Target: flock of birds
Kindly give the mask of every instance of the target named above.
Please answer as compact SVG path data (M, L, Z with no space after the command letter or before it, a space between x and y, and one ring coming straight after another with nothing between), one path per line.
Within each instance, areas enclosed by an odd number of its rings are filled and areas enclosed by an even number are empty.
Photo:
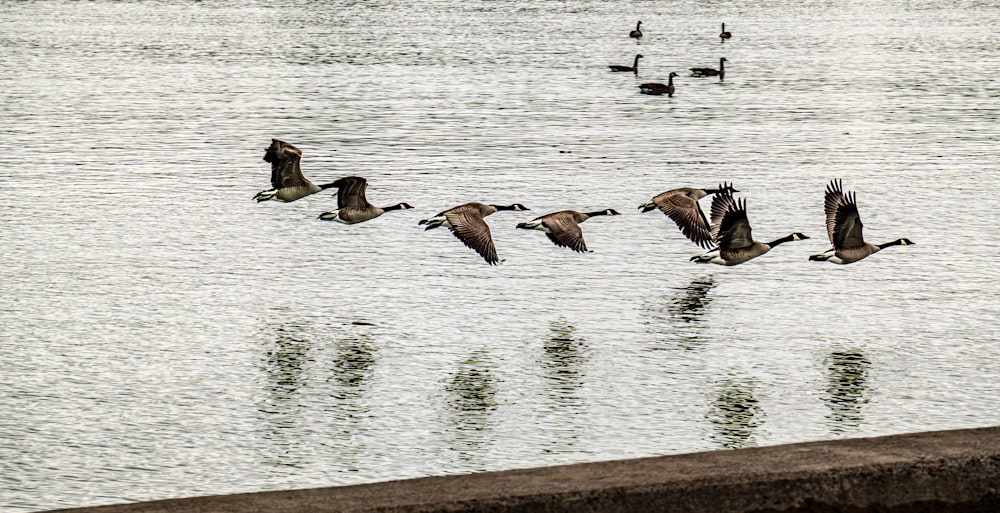
M668 77L668 83L650 82L639 84L640 92L644 94L655 95L661 95L665 94L669 97L673 96L675 89L673 82L674 77L680 76L672 71ZM690 68L692 77L705 77L718 76L720 81L724 81L725 71L724 65L727 59L723 56L719 62L719 68L698 67ZM608 65L612 72L633 72L637 77L639 60L644 56L636 53L632 66L618 65ZM635 29L629 32L629 37L637 40L642 38L641 26L642 22L638 21ZM732 38L732 34L725 29L725 23L723 23L719 37L722 43Z
M796 232L769 242L754 241L746 207L746 200L734 198L733 193L739 192L731 184L723 183L717 188L677 188L661 193L639 207L643 213L657 209L670 218L687 238L708 252L690 258L694 262L731 266L743 263L769 252L774 247L787 242L808 239L804 234ZM374 206L366 198L367 180L361 177L347 176L327 184L317 185L304 176L300 167L301 151L290 143L272 138L272 144L266 149L264 160L271 164L271 188L253 196L259 202L270 200L291 202L330 188L337 188L337 209L321 213L318 218L348 224L355 224L375 219L386 212L414 208L405 202L385 207ZM832 247L823 253L810 256L809 260L846 264L857 262L889 246L914 244L909 239L901 238L881 244L865 242L854 192L844 192L841 181L834 179L826 187L824 206L828 236ZM474 250L491 266L500 263L490 230L484 218L498 211L529 211L523 204L499 205L470 202L448 209L417 223L429 230L443 226L468 247ZM516 228L543 231L554 244L580 252L588 252L580 224L591 217L621 215L609 208L595 212L557 211L517 224ZM700 206L699 199L713 195L710 222Z

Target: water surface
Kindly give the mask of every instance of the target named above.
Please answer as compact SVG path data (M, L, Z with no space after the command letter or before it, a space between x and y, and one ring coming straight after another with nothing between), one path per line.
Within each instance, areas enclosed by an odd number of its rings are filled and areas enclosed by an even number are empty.
M351 484L401 478L992 424L1000 423L1000 330L996 263L998 83L1000 6L974 1L769 2L752 6L690 1L666 4L574 0L558 2L89 2L0 2L0 257L0 510L15 512L206 494ZM698 252L664 216L635 209L657 193L679 186L708 186L733 181L747 200L756 238L767 241L797 230L811 236L734 269L688 262ZM417 207L351 227L315 219L336 202L326 193L288 204L251 202L252 195L268 186L269 169L260 157L273 136L298 145L306 174L321 184L349 174L369 178L369 199L382 206L405 201ZM857 192L866 238L879 242L906 236L916 242L844 267L806 261L826 248L822 189L834 177ZM500 212L488 218L503 264L492 268L443 230L424 232L416 221L472 200L528 205L532 212ZM623 214L583 224L589 255L555 247L540 233L514 230L515 223L564 208L620 210ZM665 80L671 71L679 73L675 98L638 95L638 83ZM726 82L687 77L688 67L715 65L727 57ZM639 75L608 73L607 64L628 64L636 52L644 54ZM641 18L645 37L638 43L626 35ZM722 21L735 37L722 45L716 36Z

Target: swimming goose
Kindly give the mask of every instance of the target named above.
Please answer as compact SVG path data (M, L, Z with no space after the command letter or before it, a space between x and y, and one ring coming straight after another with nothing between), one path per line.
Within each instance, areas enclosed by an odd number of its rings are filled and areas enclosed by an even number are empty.
M827 261L838 264L849 264L865 258L887 247L898 245L910 245L915 243L906 238L902 238L882 244L877 245L865 242L862 233L863 225L860 219L854 191L844 194L841 180L835 179L830 182L826 189L824 206L828 236L833 247L824 253L810 256L809 261Z
M673 78L679 75L675 74L677 73L671 72L668 77L668 84L657 83L653 82L640 84L639 88L642 94L655 95L667 94L671 98L675 90L673 83Z
M724 58L720 58L720 66L718 70L710 68L690 68L691 73L692 71L692 76L696 77L719 76L721 82L724 78L724 62L727 62L727 59L723 57Z
M719 248L706 254L691 257L691 261L698 263L711 263L729 266L743 263L766 253L776 246L786 242L808 239L809 237L797 232L767 243L753 240L751 227L747 217L745 199L735 200L729 191L722 191L714 197L712 205L712 238Z
M641 21L638 21L635 30L630 31L629 36L631 38L641 38L642 36L642 32L640 31Z
M729 39L733 36L730 32L725 30L725 23L722 23L722 26L720 36L721 42L725 42L725 40Z
M639 59L644 57L640 54L637 54L634 59L634 62L632 67L617 65L608 65L612 72L634 72L637 76L638 69L638 65Z
M259 202L270 200L286 202L291 202L334 186L332 183L317 185L304 177L300 167L301 151L290 143L277 139L272 139L272 145L267 149L263 160L271 164L271 179L272 189L261 191L252 198Z
M367 181L364 177L350 176L337 179L332 185L338 188L337 199L339 209L325 212L319 215L319 219L335 221L346 224L355 224L373 219L388 211L410 209L414 207L406 203L399 203L393 206L377 207L368 202L365 196Z
M491 265L495 265L500 262L488 227L483 218L501 210L523 211L529 209L518 203L507 206L497 205L490 205L477 202L470 202L442 212L429 219L421 220L417 225L427 225L425 231L442 226L448 227L454 235L468 247L474 250Z
M639 206L643 213L658 209L674 221L685 236L693 242L706 249L710 249L714 246L709 223L697 201L707 196L725 191L731 192L739 192L731 184L723 183L717 188L706 188L702 189L686 187L670 190L653 197L650 202Z
M594 216L605 216L620 215L620 213L612 209L586 213L570 210L559 211L540 216L531 221L517 224L516 228L523 229L532 229L544 232L553 243L560 247L567 247L578 252L588 252L579 224Z

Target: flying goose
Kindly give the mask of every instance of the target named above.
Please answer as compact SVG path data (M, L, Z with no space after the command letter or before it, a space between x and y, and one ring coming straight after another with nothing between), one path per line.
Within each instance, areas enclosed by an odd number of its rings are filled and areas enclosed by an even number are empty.
M339 209L325 212L319 215L319 219L335 221L346 224L354 224L370 220L380 216L387 211L410 209L414 207L406 203L399 203L393 206L377 207L368 202L365 196L367 181L364 177L350 176L337 179L332 185L338 188L337 199Z
M640 91L642 94L655 95L667 94L671 98L675 90L673 83L673 78L679 75L675 74L677 73L671 72L668 77L668 84L657 83L653 82L645 83L639 85Z
M711 263L729 266L743 263L766 253L776 246L785 242L801 240L810 238L800 233L796 232L767 243L753 240L751 227L747 217L745 199L735 200L727 189L716 194L713 200L711 217L712 221L711 229L712 237L718 248L705 254L692 257L691 261L698 263Z
M637 54L634 59L633 67L624 66L620 65L608 65L612 72L634 72L637 76L638 70L638 65L639 59L644 57L640 54Z
M725 191L730 193L738 191L731 184L723 183L717 188L706 188L702 189L686 187L670 190L653 197L650 202L639 206L643 213L658 209L674 221L682 232L687 238L705 249L711 249L714 245L710 225L697 201L707 196Z
M862 233L863 225L860 219L854 191L844 193L841 180L833 179L826 188L824 206L828 236L833 247L824 253L810 256L809 261L827 261L837 264L849 264L865 258L887 247L898 245L910 245L915 243L906 238L902 238L882 244L877 245L865 242Z
M723 57L724 58L720 58L720 66L718 70L710 68L690 68L691 73L692 71L692 76L697 77L719 76L721 82L724 78L724 62L727 62L727 59Z
M629 36L631 38L637 38L637 39L642 37L642 32L640 31L641 21L638 21L635 30L630 31Z
M419 221L418 225L427 225L425 231L442 226L448 227L454 235L468 247L474 250L491 265L496 265L500 262L488 227L483 218L501 210L523 211L529 209L518 203L507 206L497 205L490 205L477 202L470 202L442 212L431 218Z
M567 247L578 252L588 252L579 224L594 216L605 216L620 215L620 213L612 209L606 209L599 211L584 213L572 210L564 210L551 213L538 217L531 221L517 224L516 228L523 229L532 229L544 232L555 245L562 247Z
M301 151L290 143L277 139L272 139L272 144L266 151L263 160L271 164L271 179L272 189L261 191L252 198L259 202L270 200L286 202L291 202L334 186L333 183L316 185L304 176L300 167Z
M725 30L725 23L722 23L722 26L720 36L721 42L725 42L725 40L729 39L733 36L730 32Z

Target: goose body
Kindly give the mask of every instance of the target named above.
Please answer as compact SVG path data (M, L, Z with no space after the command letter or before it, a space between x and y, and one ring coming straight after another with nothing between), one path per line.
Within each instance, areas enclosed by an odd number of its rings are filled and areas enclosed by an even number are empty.
M637 39L642 37L642 33L640 29L642 22L638 20L635 30L630 31L629 36L631 38L635 38Z
M520 229L530 229L542 231L556 246L569 248L578 252L588 252L579 223L583 222L592 217L599 216L621 215L616 211L610 208L605 210L586 213L570 210L559 211L540 216L529 222L519 223L516 227Z
M827 233L833 247L824 253L810 256L809 261L827 261L837 264L849 264L865 258L887 247L898 245L910 245L914 243L908 239L903 238L877 245L864 241L863 234L863 226L858 211L854 192L844 193L840 179L830 181L826 189L824 207L826 218Z
M724 41L732 38L732 34L728 31L725 30L725 23L722 23L720 36L721 42L726 42Z
M706 196L726 191L730 193L739 191L733 188L732 184L724 183L717 188L694 188L686 187L669 190L653 197L649 202L639 206L643 213L658 209L670 218L687 238L696 244L706 249L711 249L714 245L710 224L700 206L698 201Z
M338 188L338 209L320 214L319 219L335 221L345 224L355 224L373 219L388 211L409 209L414 207L406 203L399 203L395 205L384 207L377 207L368 202L365 195L367 186L367 181L364 177L351 176L341 178L333 182L333 186Z
M630 66L614 65L608 65L612 72L632 72L637 74L638 69L638 65L639 59L644 57L640 54L637 54L634 59L633 66L629 67Z
M272 188L258 193L252 198L258 202L272 200L286 202L291 202L316 193L334 186L333 183L319 185L315 184L304 176L300 168L301 151L293 145L278 139L272 139L272 144L267 148L263 159L271 164L271 182Z
M715 194L712 205L712 221L711 230L713 239L718 248L705 254L692 257L691 261L698 263L710 263L729 266L741 264L768 252L774 247L786 242L808 239L809 237L797 232L767 243L753 240L751 227L747 217L745 199L735 200L729 190Z
M673 96L675 89L673 82L674 77L679 76L675 73L671 72L668 77L668 83L665 85L661 83L657 83L653 82L640 84L639 88L642 94L655 95L661 95L665 94L669 97Z
M524 211L529 209L518 203L506 206L485 204L477 202L470 202L439 213L431 218L419 221L418 225L426 225L425 231L442 226L449 228L453 235L461 241L468 247L474 250L490 265L500 264L489 227L485 222L484 218L500 210Z
M698 77L719 76L721 82L724 78L725 71L724 68L724 63L727 62L727 58L720 58L720 65L718 70L711 68L690 68L693 77Z

